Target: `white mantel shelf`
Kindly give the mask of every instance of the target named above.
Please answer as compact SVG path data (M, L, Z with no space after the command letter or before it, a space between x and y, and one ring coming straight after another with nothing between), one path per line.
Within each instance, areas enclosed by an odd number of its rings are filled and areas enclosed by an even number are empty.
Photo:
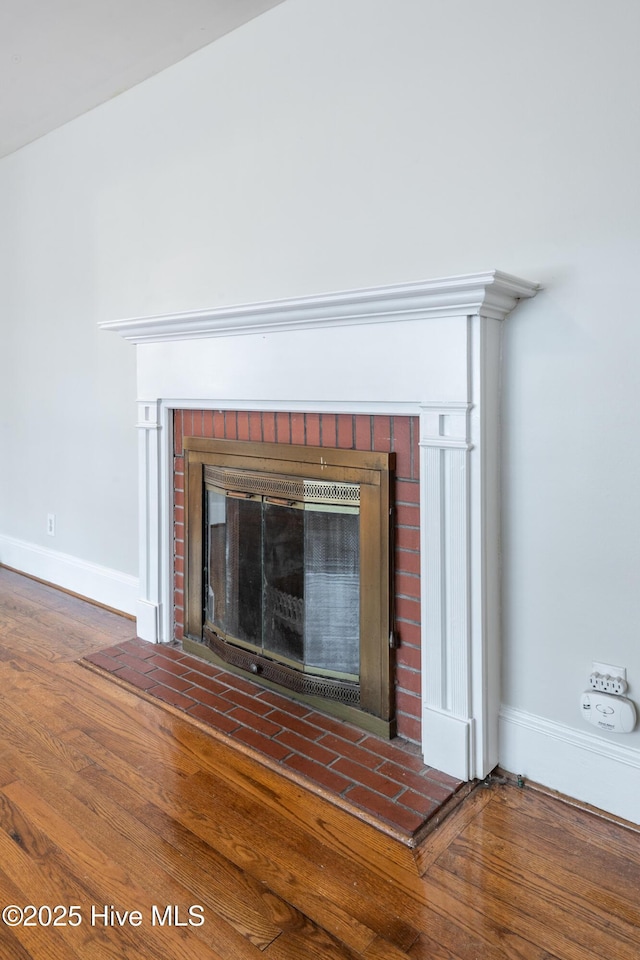
M140 500L140 597L138 603L138 634L153 643L172 639L172 562L173 540L171 472L173 409L293 411L411 415L419 419L422 688L422 746L425 763L465 780L485 777L498 762L498 717L500 705L500 375L502 322L521 300L534 297L539 285L494 270L475 274L170 315L103 322L99 326L137 345Z
M276 301L271 301L176 314L101 322L101 329L115 332L132 343L145 343L306 329L311 328L399 321L423 318L433 315L443 316L478 315L503 321L519 299L534 297L539 285L496 270L482 273L457 276L450 278L384 286Z

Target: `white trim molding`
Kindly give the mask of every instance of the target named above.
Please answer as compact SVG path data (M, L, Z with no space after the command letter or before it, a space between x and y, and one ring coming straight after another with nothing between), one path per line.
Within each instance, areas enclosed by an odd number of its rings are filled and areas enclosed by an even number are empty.
M506 770L538 783L634 823L638 823L638 784L640 780L640 751L620 741L625 736L579 730L559 722L553 722L522 710L503 705L500 711L500 764ZM575 699L577 714L579 709L579 690Z
M276 301L271 301L176 314L101 322L99 326L103 330L115 332L132 343L144 343L291 330L407 320L435 315L442 317L479 314L503 321L520 299L533 297L539 286L496 270L482 273L458 276L440 280L431 280Z
M501 324L520 299L534 297L538 285L495 271L464 276L174 315L101 323L101 329L116 332L136 345L139 400L140 526L140 589L137 630L144 639L163 642L170 639L173 586L171 582L172 517L171 500L172 414L175 408L397 414L419 417L421 530L422 708L422 745L425 763L465 780L484 777L498 763L499 657L499 374Z
M4 535L0 535L0 562L4 565L114 609L130 615L135 615L140 589L138 578L103 566L88 562L76 557Z
M161 515L161 474L159 404L157 400L147 401L138 401L139 523L140 593L136 609L138 634L141 638L153 642L159 642L161 636L160 627L162 612L161 585L164 579L163 568L168 563L161 548L162 533L164 524Z
M470 620L470 527L469 504L469 404L438 405L430 403L423 405L420 418L421 496L422 671L423 677L423 750L438 763L432 763L440 770L445 762L454 776L469 780L474 765L472 756L474 727L470 698L470 683L472 627ZM451 768L452 760L441 756L441 746L456 741L456 768Z

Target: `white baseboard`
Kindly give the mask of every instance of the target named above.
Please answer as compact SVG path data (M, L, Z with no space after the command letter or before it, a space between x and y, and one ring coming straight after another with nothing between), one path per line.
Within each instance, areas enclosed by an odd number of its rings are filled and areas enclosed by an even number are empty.
M0 563L127 614L136 615L139 588L139 578L62 553L0 534Z
M640 803L638 791L640 780L640 748L621 742L622 735L607 735L578 730L508 706L503 706L500 712L499 761L502 768L634 823L640 823ZM637 736L632 734L633 740L637 744Z

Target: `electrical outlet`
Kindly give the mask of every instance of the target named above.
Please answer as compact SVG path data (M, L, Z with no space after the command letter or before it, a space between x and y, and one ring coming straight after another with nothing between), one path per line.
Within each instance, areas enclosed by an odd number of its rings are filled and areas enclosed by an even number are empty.
M610 678L608 688L611 693L618 695L623 695L627 690L627 681L619 676Z
M55 536L55 514L49 513L47 516L47 534L51 536Z
M592 665L592 671L589 678L589 682L590 686L593 690L610 694L621 696L625 694L628 688L626 673L627 668L594 661Z

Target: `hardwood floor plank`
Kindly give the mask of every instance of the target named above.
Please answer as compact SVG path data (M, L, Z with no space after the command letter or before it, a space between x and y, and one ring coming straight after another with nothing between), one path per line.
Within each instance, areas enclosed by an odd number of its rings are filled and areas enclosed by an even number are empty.
M228 843L216 843L216 847L223 849L232 857L236 866L264 886L263 899L270 904L274 920L288 928L280 912L282 904L287 912L310 918L319 923L329 933L354 951L363 951L372 941L376 935L357 914L326 898L312 886L300 885L295 874L291 872L284 873L268 859L253 855L230 839ZM182 848L186 840L188 849L194 845L210 851L215 848L175 819L154 806L146 806L146 818L160 830L169 824L170 831ZM405 925L396 922L394 929L395 934L400 940L410 936Z
M4 644L19 652L25 660L36 664L44 660L52 662L76 661L82 656L89 652L102 649L114 642L108 633L74 621L68 621L62 615L37 611L27 619L20 619L17 624L2 632ZM25 642L24 636L26 624L35 642ZM56 640L64 630L65 644L57 647Z
M458 949L455 953L447 947L436 941L425 933L421 933L407 955L410 960L480 960L483 956L483 950L479 950L477 942L469 951L463 937L458 933L454 939L461 942L457 944ZM529 960L533 960L532 956Z
M593 853L616 861L622 859L625 871L640 869L640 830L628 830L621 826L595 814L565 803L543 793L531 789L515 790L508 787L496 791L495 802L508 810L519 817L526 817L527 830L551 847L559 846L568 857L572 852L578 855L587 848Z
M629 835L629 847L624 858L612 854L587 840L582 842L564 836L553 846L529 830L531 817L522 816L505 820L503 810L500 805L494 803L480 824L473 824L465 832L465 842L475 849L480 839L492 838L491 853L527 877L528 883L544 890L549 886L561 897L574 901L571 911L577 917L588 903L591 919L603 929L625 938L631 934L631 944L637 945L635 935L640 926L640 905L636 893L640 886L640 866L629 854L634 850L640 856L640 838ZM585 869L585 864L596 864L595 870Z
M338 854L367 859L362 863L364 867L386 879L393 875L398 882L410 889L417 889L415 863L412 851L366 823L338 808L328 804L294 782L255 763L255 759L231 748L223 750L213 738L193 725L177 723L172 733L187 751L194 753L201 765L206 767L213 775L222 776L244 793L254 797L267 808L271 808L295 826L313 830L315 836Z
M355 953L345 945L334 939L322 929L307 921L303 924L301 928L284 933L265 950L263 956L268 960L307 960L311 958L315 960L360 960L361 955Z
M466 798L463 804L434 831L430 834L415 853L414 857L419 874L423 875L445 850L466 825L473 821L490 802L492 798L491 791L483 787L479 787Z
M405 888L393 885L397 893L395 901L388 906L380 901L377 876L322 843L322 834L296 829L287 818L279 818L275 810L268 810L268 828L261 837L262 867L266 864L273 881L274 866L284 873L304 874L322 900L345 908L369 928L382 932L394 924L404 939L414 935L414 930L402 922L406 898L397 896L405 893ZM261 807L254 799L243 793L238 793L221 779L202 771L191 779L189 795L194 797L196 807L200 805L204 796L211 797L218 808L225 811L223 829L244 842L239 854L245 857L255 842L252 825L261 822ZM191 805L187 804L178 814L182 821L214 845L219 834L219 822L211 820L204 822L193 817ZM244 862L243 867L250 870L251 864ZM416 888L415 895L420 898L422 892ZM315 920L325 926L321 918Z
M89 624L108 633L112 637L111 644L135 634L135 620L97 604L91 603L79 597L4 567L0 566L0 605L4 608L11 598L20 597L38 605L45 610L63 612L67 619ZM65 644L60 642L56 646L61 650Z
M515 936L506 928L496 930L491 939L481 936L477 937L461 929L451 929L450 938L455 945L455 952L432 940L429 936L422 934L409 953L410 960L565 960L562 956L550 953L525 940Z
M286 903L276 904L274 895L265 898L265 888L208 848L205 855L192 847L179 851L159 832L150 828L117 803L104 791L91 786L91 779L78 776L71 772L63 772L55 784L47 784L47 779L27 763L22 763L21 771L35 789L47 789L47 800L74 828L83 832L89 830L106 858L135 870L137 876L144 874L146 889L173 902L204 904L208 914L215 914L245 939L263 950L291 922L292 909ZM224 942L225 930L221 929L217 934L218 943ZM275 913L280 917L280 925L273 918Z
M448 949L457 960L524 960L573 960L574 954L554 953L536 943L519 931L515 931L503 911L491 909L491 905L484 896L478 897L472 888L466 887L462 893L458 888L451 893L440 880L438 871L434 867L434 878L425 882L425 895L429 898L430 912L424 917L423 926L427 933L421 935L409 951L412 960L431 960L431 945L434 940L440 949Z
M570 960L602 960L603 954L587 945L579 944L573 937L572 916L564 916L564 923L558 921L559 912L554 910L551 901L531 905L535 898L527 899L527 889L514 882L508 883L508 893L505 897L505 884L489 872L480 874L473 864L464 865L447 852L430 871L426 887L433 898L430 902L434 908L447 898L457 902L457 918L469 912L468 903L472 901L474 918L469 917L470 926L481 930L504 949L502 930L508 930L512 941L521 949L522 942ZM449 905L448 912L450 917L455 916Z
M409 953L401 950L384 938L378 936L367 949L363 953L364 960L411 960ZM434 952L432 954L433 960L455 960L450 953L444 954L440 950L440 953Z
M51 869L50 858L55 846L48 836L29 822L22 812L4 794L0 794L0 860L2 867L0 886L3 908L11 903L21 907L30 904L36 906L61 904L65 906L82 903L88 892L65 873L60 874ZM92 929L84 922L79 928L58 927L53 932L49 927L31 926L17 926L11 932L13 940L17 940L33 958L53 957L57 960L80 960L89 954L89 947L95 939ZM8 928L0 924L0 943L2 943L1 934ZM7 960L14 955L8 952Z
M338 904L328 902L318 892L315 886L300 885L290 870L280 871L278 867L279 854L272 859L260 852L260 844L256 845L254 821L238 810L240 800L232 793L222 795L209 793L207 787L198 801L185 792L185 784L151 783L134 767L128 765L126 759L91 741L83 732L73 738L85 750L91 752L98 765L83 771L83 776L117 797L156 833L167 836L190 858L193 854L194 844L214 855L218 852L253 878L274 890L281 900L291 903L294 908L313 916L321 915L328 929L356 949L363 949L375 936L360 916L355 916ZM401 943L412 942L417 933L394 917L392 921L394 935ZM190 803L194 812L202 809L203 799L210 816L196 815L181 808ZM227 824L214 814L218 808L230 811ZM300 860L301 870L308 872L309 864L304 855ZM232 829L233 824L239 824L239 834L234 836ZM188 828L195 821L195 831ZM208 829L198 829L208 823ZM367 904L367 915L372 911Z
M5 927L0 929L0 957L12 960L33 960L35 955L32 951L28 951L26 946L19 941L11 930ZM66 954L65 960L69 960L70 955ZM0 892L3 889L0 883Z
M36 762L45 763L50 770L54 771L62 766L76 771L92 764L91 759L67 743L57 735L49 732L45 727L31 722L31 718L20 708L13 706L10 723L0 704L0 722L2 726L4 743L7 747L32 756Z
M37 861L44 858L53 851L54 846L48 835L32 824L23 814L19 807L14 804L6 791L12 787L16 779L15 775L11 782L0 793L0 827L15 844L30 858Z
M7 751L3 750L0 754L0 788L9 783L16 778L11 768Z
M119 944L133 955L159 959L166 956L166 951L177 960L237 960L251 957L252 946L245 942L241 952L220 952L195 934L201 932L202 927L190 928L188 933L183 927L170 926L159 928L151 925L154 904L164 909L165 904L156 904L153 891L148 889L149 872L145 871L138 876L145 881L142 887L131 865L124 868L97 845L95 831L89 843L67 820L28 786L17 780L3 791L15 805L19 806L24 819L42 832L55 834L55 848L45 857L51 868L77 880L81 877L86 892L77 902L81 905L85 919L81 927L86 928L89 923L91 906L98 908L98 918L106 911L106 922L99 919L90 929L103 932L106 928L113 936L114 928L108 922L112 905L119 910L139 910L144 920L140 926L132 927L126 924L115 929ZM188 904L180 903L180 916L188 916Z
M191 834L210 849L217 850L243 870L275 892L280 898L314 919L329 931L342 936L357 949L369 943L375 934L371 931L391 930L391 938L402 944L412 943L418 933L392 911L377 903L371 892L376 880L370 877L365 883L358 874L353 878L348 862L340 861L333 870L326 871L323 856L332 854L309 837L298 841L286 824L274 833L275 815L268 817L268 824L255 842L260 814L247 800L223 783L195 778L189 785L181 783L178 792L166 784L154 784L154 801L138 811L138 816L159 832ZM102 749L99 761L108 768L112 776L149 793L149 785L140 783L134 772L129 781L123 771L123 759ZM308 878L305 884L299 884L298 875ZM84 773L92 778L99 775L93 770ZM224 815L216 816L216 810L224 811Z
M196 833L203 828L202 817L193 825L189 819L189 808L198 809L204 798L209 798L212 809L216 806L229 812L226 820L237 825L239 832L252 823L264 822L267 815L263 802L265 795L264 789L254 785L251 791L243 789L234 794L234 787L222 781L222 770L219 777L208 779L205 771L200 771L192 783L176 778L174 770L174 777L155 777L152 787L156 795L154 803L167 811L171 811L188 828L195 829ZM271 811L268 816L271 834L277 829L272 862L281 862L284 849L295 858L301 870L310 870L309 856L315 856L320 850L325 860L333 856L320 837L314 835L312 840L294 829L294 825L271 804ZM122 764L129 755L130 744L125 745L115 731L103 729L95 732L96 739L106 751L101 760L119 779L126 779L130 774L138 784L138 791L149 790L149 780L139 781L140 770L144 770L145 756L138 756L131 772L125 774ZM213 820L208 823L209 831L204 838L213 845L211 837L216 835L219 843L225 841L219 835L228 833L228 828ZM354 868L347 859L337 856L333 872L343 876L354 873ZM345 889L335 896L340 905L344 897L352 898L353 887L345 883ZM411 862L412 875L415 887L413 896L420 896L415 868ZM263 768L253 763L253 777L259 779L264 776ZM199 799L192 799L190 791L197 787L200 780ZM225 847L226 856L238 857L238 850ZM300 803L309 803L307 794L300 794ZM283 788L293 789L289 781L283 781ZM402 943L407 942L406 931L402 929ZM327 814L334 815L333 807L328 807ZM416 934L409 932L409 943ZM176 764L179 770L182 762L179 758ZM317 881L322 884L324 878L322 874ZM221 748L213 740L211 745ZM352 819L345 815L347 824ZM85 750L94 749L87 744ZM247 787L247 779L241 785ZM252 836L247 843L255 841ZM246 870L246 861L241 863ZM374 884L371 878L367 885ZM366 926L368 921L360 919ZM185 724L180 718L178 724Z

